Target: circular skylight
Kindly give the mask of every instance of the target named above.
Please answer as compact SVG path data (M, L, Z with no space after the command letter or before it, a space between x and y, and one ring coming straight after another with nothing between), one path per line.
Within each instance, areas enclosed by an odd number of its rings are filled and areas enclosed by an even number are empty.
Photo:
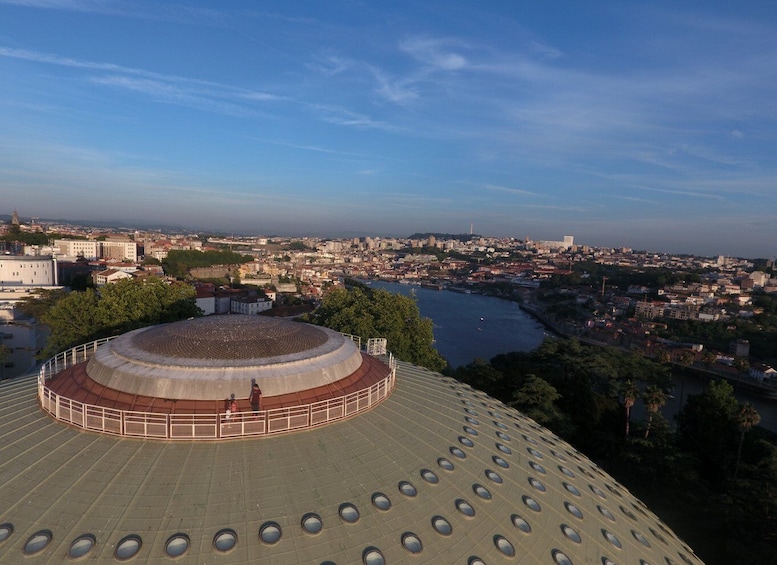
M521 531L527 534L531 533L531 527L527 521L518 515L515 514L511 516L511 520L515 527Z
M117 560L124 561L135 557L142 547L142 542L141 537L135 534L131 534L122 538L117 545L114 554Z
M562 482L562 484L565 488L567 490L574 495L580 497L582 496L580 492L575 486L571 484L566 482Z
M225 553L228 552L234 548L237 542L237 533L233 530L229 528L226 528L218 531L213 538L213 545L216 550L221 553Z
M540 481L534 478L530 477L529 476L528 482L529 480L530 485L540 492L546 492L546 488L544 484Z
M452 534L452 527L450 523L444 518L440 516L434 516L431 521L433 528L440 534L446 536Z
M529 466L536 471L542 474L546 474L546 472L545 468L541 465L533 461L529 461Z
M364 550L362 558L364 565L385 565L385 559L383 555L379 549L373 547L369 547Z
M646 547L651 547L651 545L648 539L638 531L632 530L632 534L634 538Z
M455 504L456 508L463 514L468 517L472 517L475 515L475 511L473 507L469 503L462 499L456 499Z
M72 559L78 559L87 555L94 547L96 543L96 537L92 534L85 534L76 538L71 544L68 550L67 556Z
M43 550L51 542L53 535L50 530L40 530L30 536L24 546L23 552L27 555L33 555Z
M344 503L340 505L338 512L343 521L350 523L354 523L358 521L360 517L360 514L358 510L353 504L349 503Z
M541 507L539 503L531 497L524 495L522 499L525 505L532 510L537 512L541 512Z
M266 522L260 527L259 534L260 540L267 544L271 545L277 543L281 539L282 533L281 527L276 522Z
M181 533L177 533L168 538L165 544L165 554L173 558L179 557L185 554L189 548L190 544L190 539L188 535Z
M492 481L498 484L502 484L503 480L501 476L493 470L487 469L485 472L485 476Z
M9 523L0 524L0 543L4 542L7 539L11 536L14 530L13 525Z
M566 525L561 525L561 529L564 535L569 539L576 543L582 543L582 539L578 532L570 526Z
M481 498L486 500L490 500L492 495L489 490L485 487L479 484L473 484L473 491Z
M568 512L577 518L583 519L583 514L581 510L575 505L569 502L564 501L564 505Z
M607 518L612 521L615 522L616 520L613 514L606 508L602 506L598 505L597 504L597 508L600 513Z
M515 549L513 545L507 539L500 535L494 536L494 541L495 545L500 552L509 557L515 556Z
M389 510L391 507L391 502L389 498L383 493L377 492L372 495L372 502L374 506L380 510L385 511Z
M602 529L602 533L606 540L610 542L613 546L619 549L622 549L622 545L619 539L612 533L606 530Z
M416 554L420 553L422 551L423 547L422 543L419 537L415 534L411 532L407 532L402 535L401 540L402 545L411 553Z
M473 447L474 443L468 438L463 436L459 436L458 441L462 444L468 447Z
M301 521L301 525L304 531L310 534L317 534L321 531L323 527L323 523L321 518L318 514L314 513L307 513L302 517Z
M444 458L439 458L437 461L438 465L442 468L448 471L452 471L454 470L454 466L448 459Z
M451 447L450 450L451 454L458 458L462 459L466 458L466 453L462 452L464 451L457 447Z
M401 481L398 485L399 491L403 494L409 497L415 497L417 494L417 489L410 482L406 481Z

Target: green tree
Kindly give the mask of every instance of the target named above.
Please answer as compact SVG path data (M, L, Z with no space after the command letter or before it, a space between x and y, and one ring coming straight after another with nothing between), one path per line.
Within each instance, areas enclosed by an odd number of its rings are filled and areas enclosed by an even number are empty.
M731 464L736 446L738 428L736 420L739 409L739 404L735 397L732 385L724 380L710 382L702 394L689 396L686 404L677 416L678 446L697 456L700 463L700 473L719 486L724 482Z
M647 409L648 415L648 420L644 437L647 439L649 435L654 416L666 402L666 395L662 389L652 384L651 386L647 387L643 395L643 401Z
M740 405L739 411L736 417L736 422L740 432L734 474L735 479L738 474L740 465L743 446L746 432L760 423L761 417L756 408L751 403L745 403Z
M341 287L330 289L324 297L320 306L309 318L311 322L345 333L359 336L363 339L378 337L386 338L389 350L398 358L440 372L447 363L433 347L433 323L431 319L421 317L415 298L394 294L384 290L355 287L349 290Z
M630 379L625 385L622 393L625 411L625 436L628 437L630 430L630 415L631 409L635 403L639 393L638 387Z
M513 392L513 400L510 404L520 410L529 417L542 425L548 426L560 420L560 413L554 402L562 397L555 388L545 380L530 373L526 378L522 386Z

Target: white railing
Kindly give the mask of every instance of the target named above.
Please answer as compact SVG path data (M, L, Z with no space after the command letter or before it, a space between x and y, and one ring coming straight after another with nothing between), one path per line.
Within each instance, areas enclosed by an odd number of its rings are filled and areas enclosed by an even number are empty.
M56 419L82 429L119 436L172 440L209 440L270 435L321 426L365 411L386 399L395 386L397 362L391 353L387 354L388 371L385 377L370 387L339 397L304 405L251 412L207 414L168 414L114 409L78 402L57 394L46 386L47 381L63 370L89 359L99 346L114 338L106 338L72 348L53 357L43 364L39 372L38 384L41 407Z

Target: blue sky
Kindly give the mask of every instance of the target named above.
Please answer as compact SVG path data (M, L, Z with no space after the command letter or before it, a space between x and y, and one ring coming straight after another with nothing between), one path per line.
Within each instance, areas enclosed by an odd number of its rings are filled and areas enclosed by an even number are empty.
M368 235L403 236L426 231L481 234L555 240L572 233L577 243L696 254L772 257L777 253L777 5L772 1L471 1L169 2L104 0L0 0L0 213L40 217L171 224L237 233L349 236Z

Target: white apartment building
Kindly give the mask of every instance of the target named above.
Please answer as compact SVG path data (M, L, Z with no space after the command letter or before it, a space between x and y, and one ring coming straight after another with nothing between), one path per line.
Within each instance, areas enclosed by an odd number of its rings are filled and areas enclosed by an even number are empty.
M132 262L137 262L138 257L137 252L137 245L134 241L124 240L108 240L104 241L88 240L77 240L59 239L54 241L54 246L57 250L59 254L71 257L83 257L88 260L107 259L112 259L120 261L126 260Z
M0 256L0 286L18 286L41 287L56 285L56 263L52 256Z

